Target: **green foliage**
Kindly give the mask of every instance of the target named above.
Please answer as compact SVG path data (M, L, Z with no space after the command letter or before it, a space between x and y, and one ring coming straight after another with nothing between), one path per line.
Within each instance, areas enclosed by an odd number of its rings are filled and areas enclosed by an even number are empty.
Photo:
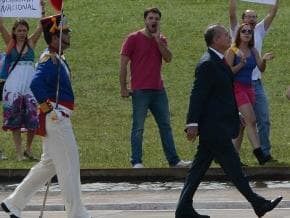
M76 98L76 107L73 118L74 129L79 146L81 164L81 168L109 168L130 167L130 140L131 118L131 100L121 100L119 92L119 53L122 42L128 33L143 28L143 10L150 6L158 6L162 13L161 30L167 37L174 56L172 63L163 66L163 76L169 99L171 113L172 127L178 152L182 159L192 159L196 149L196 143L193 145L186 140L183 131L190 89L192 84L194 68L200 57L206 49L203 37L203 32L207 25L214 23L221 23L228 27L228 1L224 0L124 0L86 0L86 2L75 0L65 1L65 13L68 17L72 30L72 44L70 49L66 51L67 58L71 66L73 75L73 82ZM289 164L289 155L290 135L289 131L290 115L289 104L283 94L289 82L289 57L288 53L290 35L287 30L289 6L285 1L281 1L280 8L269 33L264 42L264 52L272 50L275 54L276 58L268 64L263 80L269 97L272 127L271 136L274 157L285 164ZM144 163L146 167L167 167L167 163L163 154L159 134L153 116L149 114L145 124L144 145ZM0 162L0 168L18 168L29 167L33 164L28 162L15 163L15 151L12 145L11 134L1 132L0 139L1 147L10 159ZM252 149L245 136L241 156L243 161L251 165L258 165L252 154ZM269 11L267 6L239 2L239 14L248 7L256 9L260 19ZM41 142L38 138L34 143L35 153L41 154ZM37 47L37 54L46 47L43 39ZM29 20L32 25L32 31L35 26L36 20ZM6 27L11 26L11 20L5 21ZM47 11L51 11L46 4Z

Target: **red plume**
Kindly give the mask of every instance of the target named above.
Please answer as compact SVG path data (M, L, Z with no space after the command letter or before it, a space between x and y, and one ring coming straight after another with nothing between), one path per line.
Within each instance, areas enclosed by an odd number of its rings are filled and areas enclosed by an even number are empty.
M61 12L62 6L62 4L63 0L49 0L50 3L54 9L57 13Z

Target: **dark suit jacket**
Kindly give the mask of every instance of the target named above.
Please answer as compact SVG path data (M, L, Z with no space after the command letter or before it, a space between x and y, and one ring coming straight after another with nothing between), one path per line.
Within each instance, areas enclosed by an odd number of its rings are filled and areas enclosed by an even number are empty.
M189 108L187 116L187 124L192 123L198 123L199 127L199 137L200 141L217 140L226 137L227 139L234 138L238 135L239 127L239 117L233 90L233 74L229 66L215 53L209 49L208 50L199 61L195 71L195 79L191 93Z

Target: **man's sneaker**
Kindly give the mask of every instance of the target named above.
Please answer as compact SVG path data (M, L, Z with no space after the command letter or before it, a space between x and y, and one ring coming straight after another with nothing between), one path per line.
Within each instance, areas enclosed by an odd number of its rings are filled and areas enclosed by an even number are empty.
M266 156L267 162L272 163L278 162L278 160L273 158L273 156L269 155Z
M141 163L136 163L138 164L134 164L133 167L133 168L137 169L144 168L144 165Z
M0 160L7 160L8 159L0 150Z
M187 161L181 160L175 165L170 167L181 168L186 168L191 166L192 162L193 161Z

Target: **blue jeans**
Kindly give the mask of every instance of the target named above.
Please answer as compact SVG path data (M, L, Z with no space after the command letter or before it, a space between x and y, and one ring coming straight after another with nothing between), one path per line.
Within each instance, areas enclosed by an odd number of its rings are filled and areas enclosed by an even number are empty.
M255 96L256 100L254 105L254 109L256 117L257 127L259 135L261 147L265 155L270 155L271 153L271 146L269 136L270 138L270 124L269 113L268 102L266 94L264 90L263 85L260 79L256 80L253 80L252 83L255 93Z
M143 139L144 125L148 110L149 109L153 115L158 126L162 144L165 155L169 165L176 165L180 160L176 152L175 144L173 138L172 131L170 123L169 111L168 100L167 95L165 90L135 90L132 95L133 117L133 121L131 135L131 146L132 152L131 161L132 165L139 163L142 163L142 145Z

